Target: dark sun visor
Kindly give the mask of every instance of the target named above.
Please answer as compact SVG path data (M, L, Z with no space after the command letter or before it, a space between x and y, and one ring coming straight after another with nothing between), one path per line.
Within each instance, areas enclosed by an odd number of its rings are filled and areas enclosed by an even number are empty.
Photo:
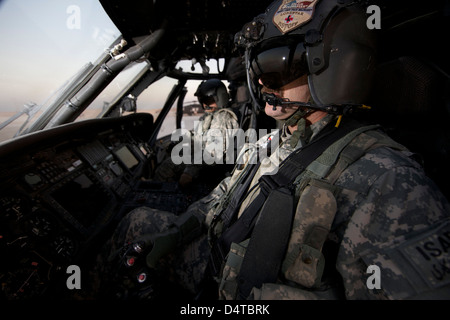
M306 56L306 50L303 41L284 45L267 47L263 48L258 46L252 49L250 56L250 74L251 80L255 82L260 80L265 87L272 89L277 89L295 80L308 73L308 70Z

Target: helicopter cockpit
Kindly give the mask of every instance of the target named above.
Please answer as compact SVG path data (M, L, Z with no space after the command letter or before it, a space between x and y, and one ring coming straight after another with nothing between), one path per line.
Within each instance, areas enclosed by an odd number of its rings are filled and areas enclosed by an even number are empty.
M227 83L234 93L247 86L244 59L234 45L234 35L257 14L263 12L272 1L207 0L181 1L174 4L167 1L142 1L137 4L120 0L100 0L101 5L122 34L95 63L72 80L54 103L16 137L0 144L0 251L1 255L0 280L2 284L1 299L10 300L43 297L54 298L73 294L66 286L68 265L83 266L92 260L122 217L132 209L143 205L180 214L194 201L208 194L232 168L206 172L190 190L183 189L175 182L158 182L152 180L155 168L168 157L175 143L171 138L172 131L192 125L202 111L194 102L184 101L187 92L203 80L217 78ZM436 30L448 27L448 6L430 5L425 12L408 6L409 1L371 1L381 8L382 51L374 99L374 112L363 116L375 120L382 120L395 138L399 138L413 150L423 154L427 170L448 196L450 146L447 120L449 116L449 69L443 41ZM239 99L236 93L233 107L239 110L241 129L268 130L277 128L277 123L257 110L248 94ZM90 120L81 116L118 75L136 65L140 68L125 87ZM158 85L161 78L170 78L173 85L158 112L141 112L139 97ZM423 122L428 111L419 108L419 104L432 106L440 116L436 118L431 132L425 138L415 128ZM403 118L403 107L411 110L409 119ZM429 144L428 137L438 137ZM393 110L393 104L401 106ZM158 89L151 94L158 95Z

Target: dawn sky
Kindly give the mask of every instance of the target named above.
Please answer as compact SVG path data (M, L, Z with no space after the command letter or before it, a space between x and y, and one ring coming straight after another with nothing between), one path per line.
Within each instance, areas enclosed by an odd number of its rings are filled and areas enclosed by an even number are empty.
M88 62L96 59L120 33L104 12L99 1L85 0L2 0L0 4L0 42L2 46L0 53L0 111L20 111L25 103L32 101L40 104L69 78Z

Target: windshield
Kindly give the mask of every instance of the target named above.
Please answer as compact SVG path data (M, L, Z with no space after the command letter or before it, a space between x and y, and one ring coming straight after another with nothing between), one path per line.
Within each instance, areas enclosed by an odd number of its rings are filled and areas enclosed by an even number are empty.
M0 142L12 138L28 124L38 117L40 113L44 110L68 81L86 68L88 62L94 62L121 34L104 11L99 1L85 0L61 0L57 1L49 0L2 0L0 4L0 42L2 46L0 53Z

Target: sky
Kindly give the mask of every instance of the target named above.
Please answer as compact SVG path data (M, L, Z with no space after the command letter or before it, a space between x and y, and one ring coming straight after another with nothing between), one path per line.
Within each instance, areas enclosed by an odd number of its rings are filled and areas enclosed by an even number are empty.
M0 111L20 111L25 103L31 102L42 103L68 79L84 66L89 61L95 61L102 52L121 34L104 12L99 1L85 0L0 0L0 41L2 48L0 52Z
M71 77L75 74L88 62L94 62L110 45L120 34L118 30L106 14L98 0L0 0L0 43L2 47L0 51L0 112L9 111L20 112L25 104L31 102L42 104ZM161 80L149 92L140 99L146 99L151 95L157 107L161 107L165 101L166 95L172 88L174 81L166 81ZM186 101L194 100L193 93L198 83L188 84L189 90ZM190 71L191 65L187 60L183 65L184 70ZM215 62L207 63L213 72L217 69ZM199 72L202 68L197 63L195 72ZM155 96L154 92L165 93ZM118 82L114 86L122 86Z

